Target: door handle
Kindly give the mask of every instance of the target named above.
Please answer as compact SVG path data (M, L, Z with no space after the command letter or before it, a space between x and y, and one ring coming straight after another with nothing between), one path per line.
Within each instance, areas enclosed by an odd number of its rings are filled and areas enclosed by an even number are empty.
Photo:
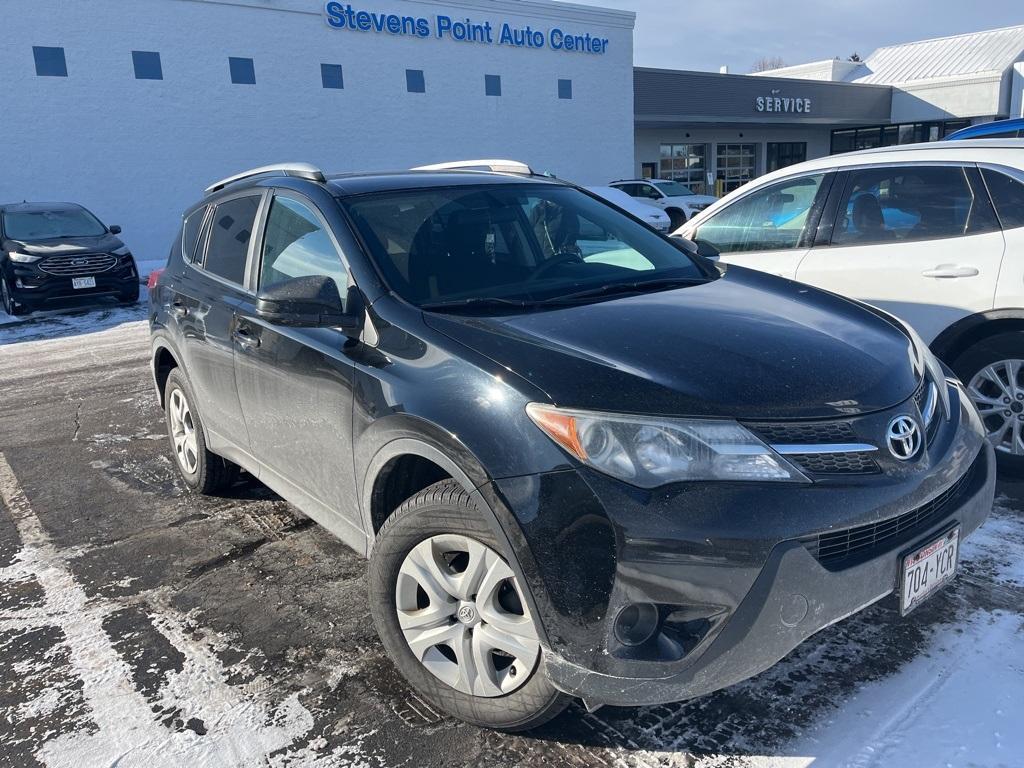
M921 274L926 277L937 278L957 278L978 276L979 271L976 267L946 264L941 264L932 269L923 271Z
M172 315L178 318L182 318L188 315L188 307L180 300L176 298L169 306L169 310Z
M260 347L260 338L254 335L246 327L237 327L232 333L232 339L245 349Z

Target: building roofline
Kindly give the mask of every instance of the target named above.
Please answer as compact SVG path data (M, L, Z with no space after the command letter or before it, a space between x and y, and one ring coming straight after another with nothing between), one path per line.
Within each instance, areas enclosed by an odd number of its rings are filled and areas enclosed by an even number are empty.
M641 67L634 66L634 72L653 73L683 76L696 76L727 79L734 78L755 78L759 81L771 82L776 81L781 84L791 86L794 82L799 83L803 80L798 78L748 74L721 73L696 70L678 70L661 68ZM865 83L859 83L843 81L821 80L806 80L817 85L843 87L868 88L892 90L892 86L887 84Z

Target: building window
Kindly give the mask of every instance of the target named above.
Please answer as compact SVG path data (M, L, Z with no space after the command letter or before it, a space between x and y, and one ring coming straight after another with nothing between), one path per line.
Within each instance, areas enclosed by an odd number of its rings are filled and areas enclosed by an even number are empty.
M831 154L835 154L862 149L937 141L952 132L970 124L970 120L960 119L941 122L929 122L879 126L868 126L851 129L833 130L831 136Z
M423 70L406 69L407 91L411 93L425 93L425 79Z
M771 172L806 160L806 154L807 146L806 142L767 142L766 172Z
M256 84L254 64L254 60L250 58L229 57L229 64L232 84Z
M716 194L720 195L728 193L738 188L755 177L756 173L756 144L717 144L717 151Z
M322 86L326 89L344 89L343 73L342 65L329 64L321 64Z
M696 194L705 194L707 186L706 181L706 144L663 144L660 148L659 177L663 179L676 180L686 185Z
M132 51L132 56L135 78L142 80L162 80L163 78L160 54L158 52L136 51Z
M485 95L490 96L501 96L501 77L498 75L485 75Z
M47 47L33 46L33 52L37 76L68 77L64 47Z
M572 79L558 79L558 99L573 99L572 86Z

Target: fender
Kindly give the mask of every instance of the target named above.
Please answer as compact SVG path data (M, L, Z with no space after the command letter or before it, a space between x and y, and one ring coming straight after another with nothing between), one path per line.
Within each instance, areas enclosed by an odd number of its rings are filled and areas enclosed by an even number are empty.
M964 350L987 336L1004 331L1024 330L1024 308L1009 308L980 312L961 319L949 326L937 336L930 346L933 353L948 364L952 363Z
M366 557L370 557L375 543L371 510L374 484L381 470L391 459L404 455L416 455L433 462L442 468L468 492L477 508L492 528L498 540L512 556L509 563L521 585L530 610L538 620L539 637L543 648L548 651L550 647L535 589L529 586L537 581L526 577L526 569L536 573L538 568L524 536L513 514L503 503L491 484L491 480L478 460L461 442L435 425L415 417L402 415L386 426L386 431L393 434L392 439L380 446L362 472L360 500L360 513L366 536ZM452 456L458 456L457 462Z

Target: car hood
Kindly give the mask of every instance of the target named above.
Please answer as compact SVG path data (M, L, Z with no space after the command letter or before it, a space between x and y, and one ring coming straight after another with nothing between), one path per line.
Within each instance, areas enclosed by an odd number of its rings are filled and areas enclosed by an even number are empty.
M8 239L4 241L4 249L17 251L41 256L73 254L80 253L110 252L125 245L117 236L107 233L99 236L63 238L41 241L23 241Z
M717 202L719 198L708 195L689 195L691 196L674 197L670 198L671 201L676 203L688 205L709 205Z
M718 416L742 419L819 418L868 412L891 407L911 397L919 382L908 337L893 324L847 299L769 275L731 266L720 279L696 286L601 301L580 306L497 317L473 317L425 312L427 324L482 354L543 390L559 406L619 412L685 416Z

